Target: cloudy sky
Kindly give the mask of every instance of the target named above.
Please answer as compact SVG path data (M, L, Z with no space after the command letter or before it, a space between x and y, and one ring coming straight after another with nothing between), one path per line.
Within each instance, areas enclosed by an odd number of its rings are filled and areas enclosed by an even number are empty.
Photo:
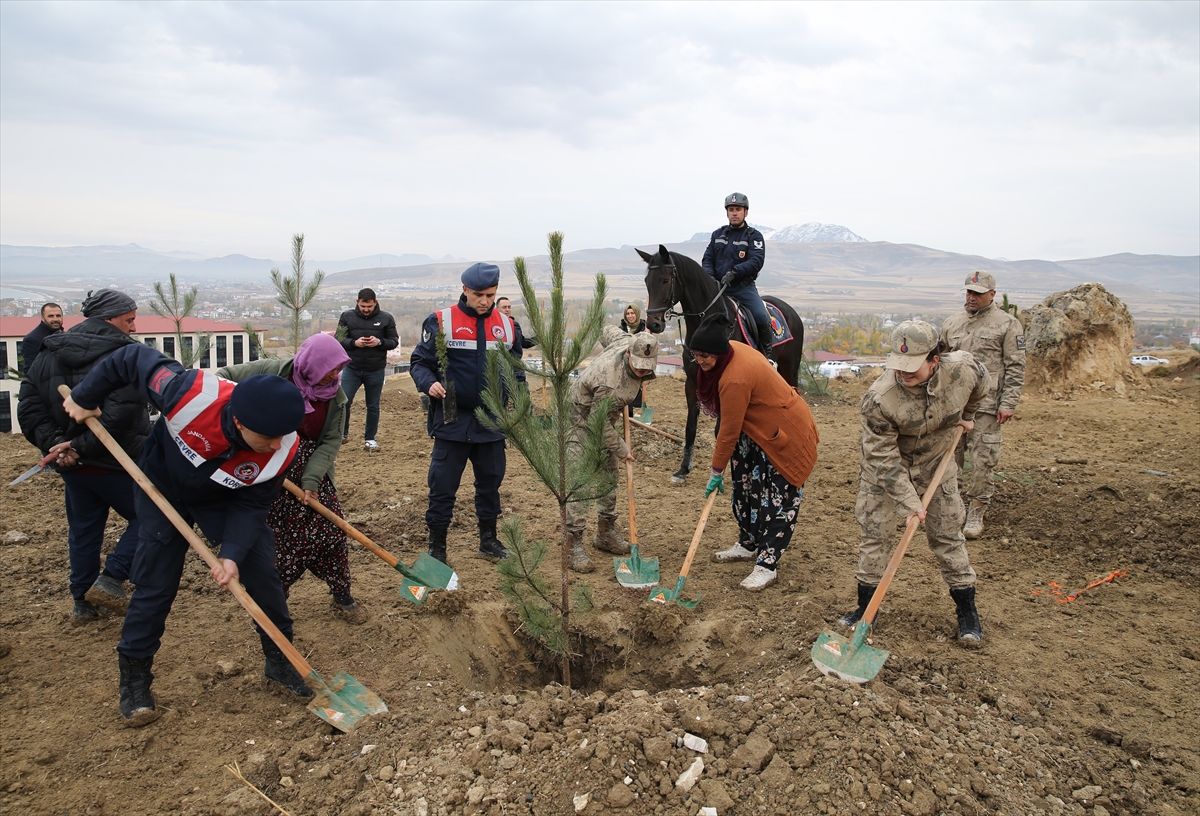
M1066 259L1120 252L1190 254L1200 253L1200 3L877 4L687 3L62 3L6 1L0 4L0 241L25 245L136 243L157 249L286 258L291 233L305 231L309 257L334 259L383 252L498 258L543 252L546 232L563 229L569 249L676 241L722 223L722 197L736 189L750 196L752 221L777 228L810 220L844 225L865 237L996 257Z

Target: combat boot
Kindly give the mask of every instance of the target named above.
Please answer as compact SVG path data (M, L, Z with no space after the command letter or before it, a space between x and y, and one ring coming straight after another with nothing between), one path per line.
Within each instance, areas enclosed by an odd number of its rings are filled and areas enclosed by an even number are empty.
M269 686L277 684L299 698L306 699L313 697L314 693L305 683L303 678L283 653L281 649L264 633L259 633L265 658L264 675L267 679ZM289 641L293 640L291 636L287 636Z
M496 537L496 519L488 521L479 520L478 525L480 540L478 555L490 561L497 561L506 557L510 554Z
M139 727L149 724L160 716L150 689L153 678L152 669L153 657L136 660L118 652L120 676L119 695L120 713L128 727Z
M429 546L428 551L430 556L443 563L447 563L446 543L447 533L447 529L428 528L429 538Z
M594 547L599 550L617 555L623 555L631 553L631 544L622 538L617 529L615 518L601 516L598 520L597 530L594 541Z
M73 603L73 607L70 616L71 622L76 625L88 623L100 619L101 615L101 610L86 599L76 599Z
M594 570L594 566L585 550L583 542L584 530L569 530L568 535L570 544L569 569L574 572L581 573L589 573Z
M967 517L963 532L966 539L974 540L981 537L983 530L983 521L987 506L976 500L972 500L969 505Z
M858 595L857 600L858 605L856 609L843 615L838 618L838 623L843 626L853 628L863 617L877 587L860 583L856 586Z
M975 603L975 587L971 586L960 589L951 589L950 594L956 605L956 611L958 627L958 642L962 645L972 647L979 646L983 639L983 632L980 618Z
M112 576L102 572L92 586L85 595L85 600L94 605L103 607L120 616L125 616L128 606L129 600L124 590L123 582Z
M773 355L774 339L774 332L769 324L765 324L758 327L757 335L760 349L769 362L775 364Z

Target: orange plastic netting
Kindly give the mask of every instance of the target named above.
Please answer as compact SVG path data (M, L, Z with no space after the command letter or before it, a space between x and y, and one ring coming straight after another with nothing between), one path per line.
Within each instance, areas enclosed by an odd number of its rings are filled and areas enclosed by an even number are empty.
M1093 581L1083 588L1074 592L1066 593L1061 585L1053 581L1048 582L1051 594L1055 596L1055 600L1059 603L1067 603L1075 600L1083 593L1093 588L1113 581L1128 574L1128 570L1115 570L1108 575ZM1035 590L1030 593L1037 596L1044 593L1039 590Z

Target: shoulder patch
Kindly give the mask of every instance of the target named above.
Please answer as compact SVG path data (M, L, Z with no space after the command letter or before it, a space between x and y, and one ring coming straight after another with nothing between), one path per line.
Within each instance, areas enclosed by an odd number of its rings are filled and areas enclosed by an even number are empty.
M872 432L878 435L882 435L887 433L891 430L891 426L889 423L878 420L868 420L867 424Z
M177 375L166 367L160 367L152 376L148 385L149 390L157 394L161 395L165 386Z
M1025 342L1025 337L1023 334L1019 334L1016 338L1016 348L1020 351L1024 351L1026 347Z

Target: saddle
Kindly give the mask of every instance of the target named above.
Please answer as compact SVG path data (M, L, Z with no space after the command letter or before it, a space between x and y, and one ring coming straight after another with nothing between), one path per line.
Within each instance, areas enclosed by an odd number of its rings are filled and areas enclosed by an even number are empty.
M736 316L734 332L731 338L740 340L755 349L759 349L759 344L757 336L757 326L749 312L743 308L739 302L727 297L726 303ZM793 335L790 327L780 310L772 303L764 299L764 304L770 321L773 337L772 348L777 347L792 340Z

